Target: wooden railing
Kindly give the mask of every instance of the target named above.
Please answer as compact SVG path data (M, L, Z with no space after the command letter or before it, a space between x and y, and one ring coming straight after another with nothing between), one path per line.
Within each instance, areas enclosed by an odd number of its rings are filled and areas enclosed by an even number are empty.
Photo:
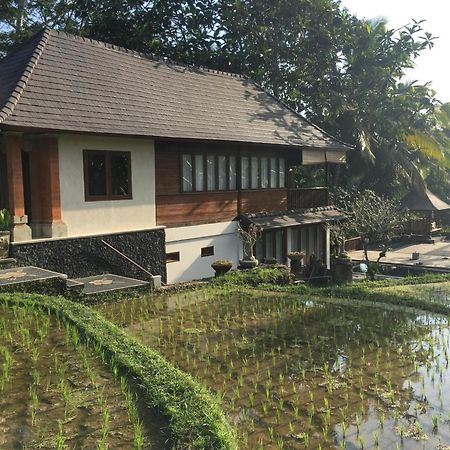
M314 188L302 188L288 189L288 209L303 209L324 206L329 206L329 197L328 188L324 187L316 187Z

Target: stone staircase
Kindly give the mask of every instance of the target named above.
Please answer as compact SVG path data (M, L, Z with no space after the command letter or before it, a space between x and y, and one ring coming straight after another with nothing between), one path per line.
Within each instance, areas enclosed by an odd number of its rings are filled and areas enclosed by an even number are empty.
M33 266L15 267L15 260L1 260L0 269L0 292L34 292L46 294L54 294L65 295L72 298L76 297L105 295L120 292L124 293L129 292L147 292L153 287L150 282L135 279L112 274L103 274L83 278L69 279L66 274L56 272Z

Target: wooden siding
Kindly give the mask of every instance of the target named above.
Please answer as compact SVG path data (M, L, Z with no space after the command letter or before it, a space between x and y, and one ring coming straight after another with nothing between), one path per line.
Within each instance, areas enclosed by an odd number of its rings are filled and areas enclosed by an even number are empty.
M316 188L307 188L289 189L288 194L287 209L304 209L313 207L328 206L329 204L329 196L328 189L324 187L320 187Z
M287 210L287 189L267 189L265 190L247 190L241 192L241 212L245 213L266 212Z
M200 193L169 195L157 195L156 199L157 225L176 225L181 226L212 222L233 220L237 214L237 192L225 192L215 193Z
M233 144L215 144L168 141L157 141L155 147L156 221L158 225L181 226L232 220L240 213L287 210L287 189L273 189L247 190L239 192L239 179L240 169L237 170L237 179L238 191L222 191L185 193L181 191L181 166L180 157L182 153L195 154L203 153L211 154L257 156L286 156L286 172L289 166L289 161L286 154L278 149L261 148L261 146L245 146Z

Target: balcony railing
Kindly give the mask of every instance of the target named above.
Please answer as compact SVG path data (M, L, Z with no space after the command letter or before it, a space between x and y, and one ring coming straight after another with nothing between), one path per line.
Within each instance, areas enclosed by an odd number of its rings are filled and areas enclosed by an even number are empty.
M288 209L302 209L325 206L329 206L329 197L328 188L324 187L317 187L313 188L302 188L288 189Z

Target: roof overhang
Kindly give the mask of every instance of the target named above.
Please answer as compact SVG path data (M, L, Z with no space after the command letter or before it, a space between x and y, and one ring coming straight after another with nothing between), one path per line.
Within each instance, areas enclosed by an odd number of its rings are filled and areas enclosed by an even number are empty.
M309 165L329 163L338 164L346 164L346 150L340 149L321 149L316 148L312 149L302 149L302 165Z
M282 212L266 213L261 213L245 215L241 215L238 219L242 222L253 223L259 226L263 229L273 229L297 226L326 223L346 220L347 218L343 213L333 206L329 206L327 207L322 207L299 210L294 210Z

